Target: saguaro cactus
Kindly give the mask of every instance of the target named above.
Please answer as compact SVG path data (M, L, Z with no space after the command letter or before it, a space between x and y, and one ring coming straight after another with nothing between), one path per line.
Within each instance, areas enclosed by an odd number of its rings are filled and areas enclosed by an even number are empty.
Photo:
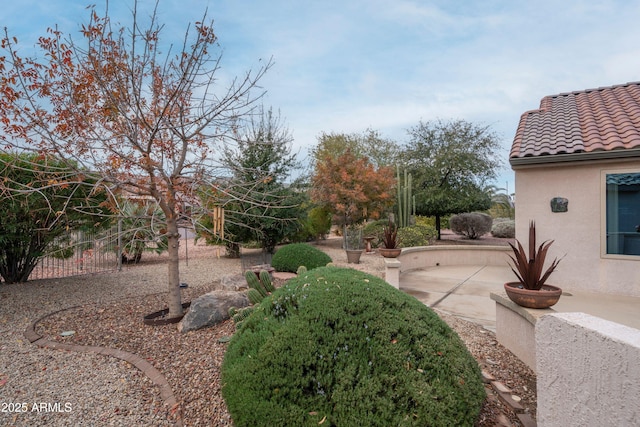
M412 177L405 169L403 179L401 179L400 168L401 167L397 166L397 201L398 213L397 224L399 228L405 227L410 225L410 216L415 214L415 198L412 193Z

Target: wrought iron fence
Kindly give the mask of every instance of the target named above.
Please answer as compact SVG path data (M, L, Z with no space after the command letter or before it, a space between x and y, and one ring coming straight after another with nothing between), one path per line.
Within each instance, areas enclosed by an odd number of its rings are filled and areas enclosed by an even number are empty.
M265 251L261 249L252 249L241 246L240 249L240 255L242 270L244 272L257 266L261 266L268 265L271 263L272 254Z
M54 242L51 251L41 258L31 274L29 280L66 277L87 274L113 271L119 268L119 258L117 242L118 229L114 228L96 233L90 232L73 231Z

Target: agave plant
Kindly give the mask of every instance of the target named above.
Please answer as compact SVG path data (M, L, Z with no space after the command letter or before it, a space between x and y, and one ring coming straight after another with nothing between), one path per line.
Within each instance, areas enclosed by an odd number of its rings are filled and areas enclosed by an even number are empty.
M384 227L383 232L384 232L383 241L384 247L387 249L396 249L398 246L397 232L398 230L395 224L389 218L388 224Z
M138 263L144 251L154 251L159 255L168 249L168 241L166 235L164 214L156 205L147 201L138 201L124 200L120 210L122 217L120 239L122 243L122 249L121 254L123 263ZM110 246L117 248L117 242L118 236L114 235Z
M535 223L531 220L529 228L529 247L528 256L520 242L516 239L517 247L509 242L515 256L509 255L515 265L510 267L525 289L534 290L540 290L550 275L556 268L560 261L557 257L551 264L543 274L543 269L547 252L554 240L548 240L544 242L536 249L536 234Z

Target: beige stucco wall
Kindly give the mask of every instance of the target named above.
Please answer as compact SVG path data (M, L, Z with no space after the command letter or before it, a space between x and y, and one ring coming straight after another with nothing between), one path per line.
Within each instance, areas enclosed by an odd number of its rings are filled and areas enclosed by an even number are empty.
M594 426L640 426L640 366L637 362L640 357L640 331L582 313L559 313L541 317L537 322L535 328L537 379L537 423L541 427Z
M401 273L413 270L439 265L443 266L448 265L505 265L506 255L512 249L502 246L479 246L461 245L431 246L403 248L401 254L398 258L385 258L385 280L395 288L399 289L400 279Z
M602 220L603 211L602 178L602 171L613 172L634 169L640 171L640 160L608 162L585 164L563 164L515 168L516 220L516 238L526 247L528 243L528 229L530 220L535 220L537 232L538 245L548 238L556 241L550 248L550 258L566 255L548 282L561 287L566 291L579 290L594 292L607 292L621 295L640 296L640 257L602 257L601 252L601 237L604 232ZM550 200L555 197L563 197L568 199L568 213L551 213Z
M488 246L480 245L476 246L468 245L433 245L435 246L416 247L404 248L397 260L401 262L400 271L402 273L417 269L421 269L438 265L442 266L453 265L482 265L505 266L505 260L508 259L507 254L512 250L508 247L502 246Z

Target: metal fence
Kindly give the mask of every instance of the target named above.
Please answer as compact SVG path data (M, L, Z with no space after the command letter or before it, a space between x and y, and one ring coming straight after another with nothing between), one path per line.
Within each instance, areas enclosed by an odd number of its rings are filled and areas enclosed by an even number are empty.
M240 255L242 270L244 272L255 267L260 266L269 265L271 262L272 254L269 253L260 249L251 249L240 246Z
M74 231L60 238L52 245L53 249L39 260L29 278L31 280L50 278L57 278L112 271L118 269L117 236L117 227L97 233Z

